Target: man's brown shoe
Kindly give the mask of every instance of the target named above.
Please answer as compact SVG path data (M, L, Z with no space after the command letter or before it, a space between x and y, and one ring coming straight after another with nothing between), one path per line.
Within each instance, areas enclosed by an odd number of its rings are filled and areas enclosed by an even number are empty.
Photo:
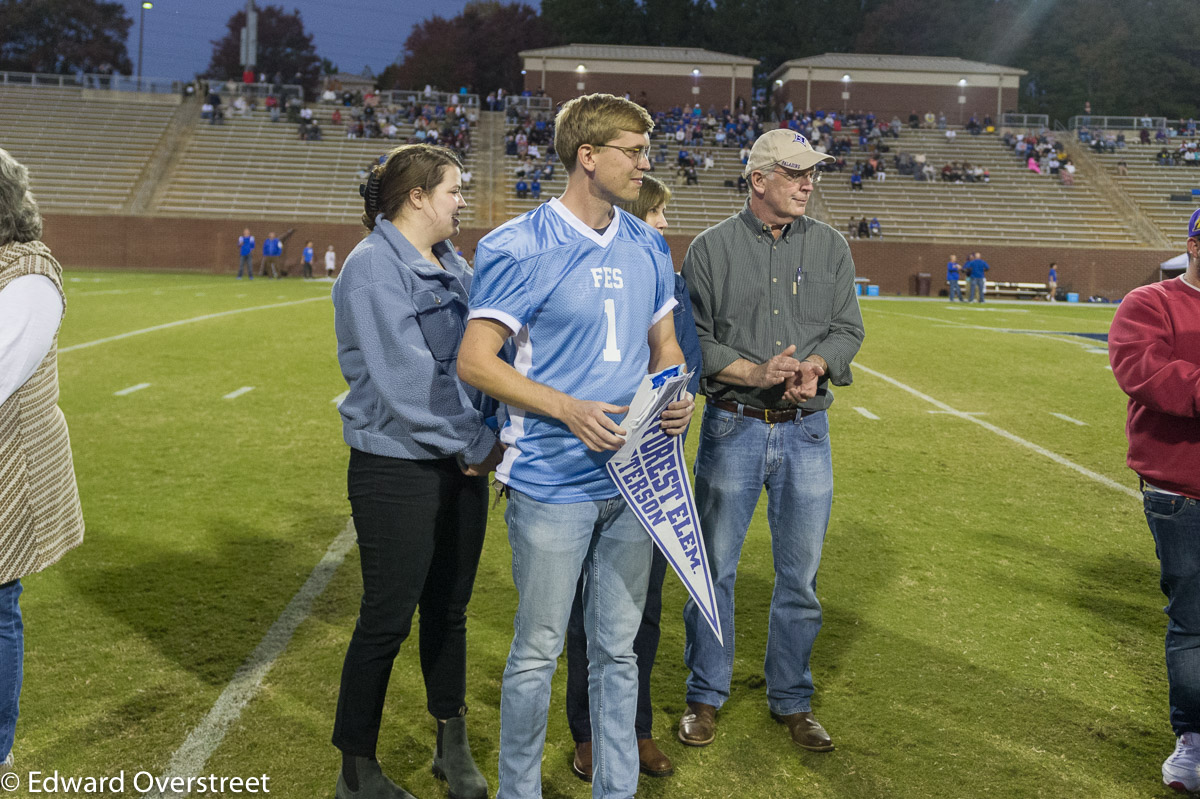
M652 738L638 739L639 762L641 772L652 777L665 777L670 776L675 772L672 762L659 748Z
M688 711L681 719L678 730L678 737L681 742L690 746L705 746L711 743L715 738L715 718L716 708L712 705L696 702L688 702Z
M816 720L811 712L804 712L782 715L771 712L772 718L788 727L793 742L800 747L807 750L821 752L831 751L835 748L833 741L821 724Z
M572 764L572 772L581 779L590 783L592 779L593 762L592 757L592 741L587 741L576 744L575 753Z

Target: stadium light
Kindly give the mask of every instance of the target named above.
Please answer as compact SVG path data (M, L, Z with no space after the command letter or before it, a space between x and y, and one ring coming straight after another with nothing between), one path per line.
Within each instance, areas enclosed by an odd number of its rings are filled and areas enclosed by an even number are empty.
M843 84L842 98L843 100L843 116L847 113L848 102L850 98L850 94L849 90L851 81L851 76L847 73L842 76L841 80Z
M576 85L577 89L581 94L585 89L585 84L587 69L584 64L580 63L575 70L578 76L577 84Z
M961 78L958 82L959 92L958 100L959 106L959 124L962 125L963 111L965 104L965 90L967 86L967 81L965 78Z
M700 91L699 80L701 76L701 72L699 68L693 68L691 71L693 81L692 92L693 95L699 95Z
M147 0L141 3L141 8L139 14L139 39L138 50L137 73L137 90L140 91L141 87L144 29L145 11L154 8L152 3Z

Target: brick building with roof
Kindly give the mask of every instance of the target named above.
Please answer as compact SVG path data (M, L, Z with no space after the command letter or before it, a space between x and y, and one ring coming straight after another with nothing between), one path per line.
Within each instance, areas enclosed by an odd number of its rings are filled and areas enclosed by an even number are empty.
M525 76L524 89L536 93L540 91L559 102L596 91L625 95L654 109L700 104L701 108L734 108L739 98L749 105L752 100L752 82L757 61L751 58L693 48L583 44L520 51Z
M906 121L910 112L944 114L951 125L966 121L972 114L989 115L998 120L1001 114L1016 110L1020 79L1027 71L1018 68L947 57L827 53L823 55L791 60L780 65L771 75L773 104L778 111L791 102L795 110L865 110L885 118L895 115Z

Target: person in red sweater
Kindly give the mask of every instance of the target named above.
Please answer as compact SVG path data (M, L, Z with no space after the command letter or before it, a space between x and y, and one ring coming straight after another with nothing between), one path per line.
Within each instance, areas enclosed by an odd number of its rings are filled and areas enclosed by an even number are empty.
M1120 303L1109 333L1110 362L1118 384L1129 397L1126 431L1129 442L1127 464L1139 475L1143 491L1145 513L1161 565L1161 587L1167 598L1166 662L1169 690L1170 722L1177 738L1176 748L1162 765L1163 783L1178 791L1200 791L1200 210L1196 210L1189 221L1187 245L1188 268L1179 278L1136 288Z

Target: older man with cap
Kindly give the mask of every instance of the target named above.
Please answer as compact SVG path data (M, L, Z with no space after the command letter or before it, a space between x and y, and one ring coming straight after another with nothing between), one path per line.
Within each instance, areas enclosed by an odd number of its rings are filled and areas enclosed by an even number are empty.
M1188 267L1180 277L1133 289L1119 305L1110 330L1108 343L1111 367L1119 386L1129 396L1126 429L1129 445L1126 464L1138 474L1143 492L1144 510L1160 563L1162 591L1168 599L1165 655L1169 692L1170 722L1177 740L1175 750L1162 765L1163 783L1179 791L1200 792L1200 212L1191 215L1187 233Z
M794 742L805 750L830 751L834 742L811 712L813 685L808 659L821 624L821 608L815 593L816 576L831 507L833 485L827 409L834 398L829 385L851 384L850 364L865 336L855 291L853 262L847 241L831 227L804 215L818 178L817 165L833 158L815 151L805 136L782 128L765 134L756 141L745 168L751 194L743 210L700 234L689 248L682 271L691 293L702 352L702 391L707 395L695 468L696 496L715 592L724 645L715 636L692 601L685 608L688 710L680 721L678 737L685 744L704 747L715 739L716 712L729 697L734 657L734 584L743 542L764 486L767 490L775 576L765 660L767 704L773 718L787 726Z

